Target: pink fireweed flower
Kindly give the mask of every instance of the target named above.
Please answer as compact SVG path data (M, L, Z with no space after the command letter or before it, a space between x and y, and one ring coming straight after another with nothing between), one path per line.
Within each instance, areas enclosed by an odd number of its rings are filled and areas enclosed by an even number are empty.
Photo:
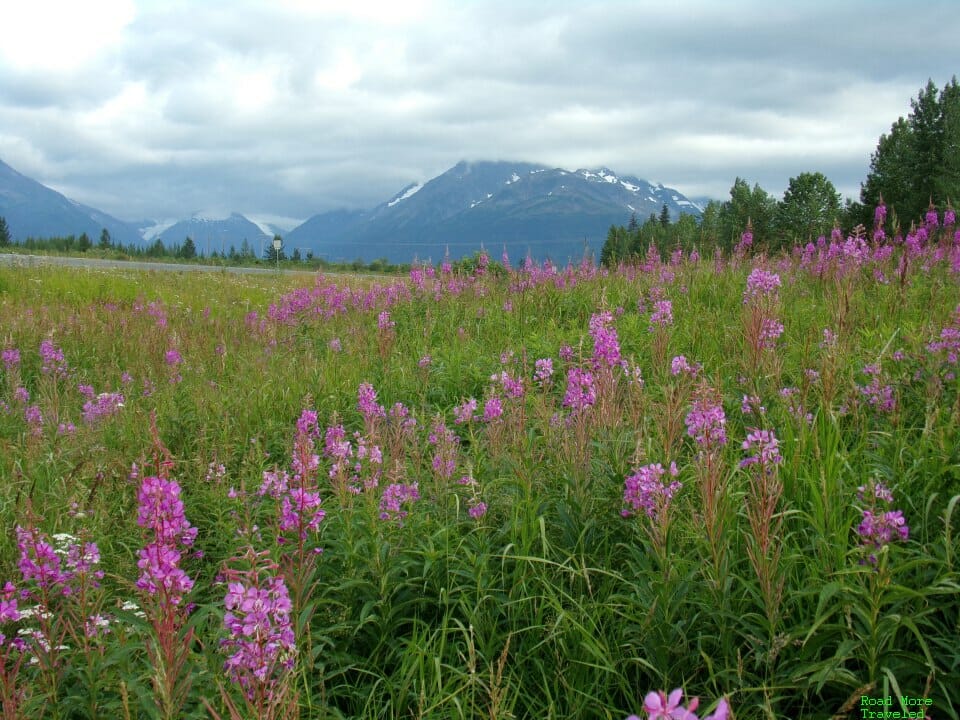
M30 394L28 390L24 387L21 386L16 388L13 394L14 398L17 402L24 404L30 402Z
M31 430L31 434L37 437L41 436L43 432L44 418L41 410L38 405L30 405L24 409L24 417L25 421Z
M663 482L663 476L668 472L658 463L640 467L634 474L625 478L623 499L625 507L620 514L625 517L641 514L660 522L668 509L673 497L682 486L679 481ZM679 474L675 463L671 463L669 473L672 478Z
M358 389L358 400L357 407L363 416L365 420L369 420L385 417L386 413L384 407L377 403L377 396L373 386L369 383L362 383Z
M476 414L478 403L476 399L471 398L460 405L454 408L454 418L455 424L462 424L470 422L476 418Z
M318 492L310 491L303 488L291 488L281 501L279 530L283 532L298 530L300 540L306 540L308 531L315 533L319 531L319 526L325 517L325 511L320 508L322 501Z
M644 709L648 714L648 720L699 720L694 712L700 703L697 697L691 700L687 708L682 707L683 689L677 688L671 692L668 696L662 691L648 693L644 701Z
M743 302L746 304L753 300L766 296L775 296L779 287L781 287L781 281L778 274L769 272L761 268L754 268L751 272L747 279L746 288L743 295Z
M39 353L41 360L41 370L43 374L51 375L62 378L67 376L68 369L63 351L49 340L43 340L40 345Z
M224 625L230 636L221 641L221 649L229 655L223 667L232 680L241 685L250 696L257 694L255 688L268 689L277 684L280 674L293 669L297 651L291 618L292 604L287 587L282 577L269 575L266 569L255 568L249 572L233 574L237 581L229 582L224 602L225 610Z
M878 554L892 542L909 540L909 528L901 510L890 510L893 499L893 493L880 481L873 480L866 485L858 488L857 499L865 505L862 511L862 519L855 531L860 539L860 550L866 557L861 560L862 564L878 565Z
M152 539L139 552L138 566L142 573L137 581L137 587L152 595L161 595L161 602L177 606L194 585L193 580L178 566L182 555L177 546L189 547L193 545L198 530L191 526L184 515L184 508L180 495L180 486L176 481L150 476L143 479L138 496L138 525L152 534Z
M432 363L432 356L428 354L423 356L422 356L418 362L418 366L422 369L430 367Z
M378 318L378 329L382 332L386 332L392 330L396 325L395 321L392 321L389 311L380 311Z
M572 347L568 345L562 345L559 349L559 355L560 359L566 362L571 362L574 358L574 353Z
M96 394L94 387L91 385L80 383L77 387L78 392L83 396L89 399L93 399Z
M671 361L671 375L676 376L685 373L692 377L696 377L702 367L701 363L696 363L692 365L688 362L684 355L674 357Z
M759 337L760 346L766 349L772 349L776 347L777 341L784 331L784 325L774 318L764 318L761 325Z
M621 352L616 329L612 326L613 316L608 310L592 315L589 324L589 332L594 342L593 363L595 370L603 367L612 368L621 364Z
M741 469L759 463L767 472L772 472L773 466L783 461L778 448L779 442L772 431L753 428L748 431L746 439L742 445L742 449L755 452L740 463Z
M334 337L329 341L328 346L331 351L338 353L342 351L342 344L339 338Z
M468 510L468 514L472 519L477 520L481 519L486 514L488 507L486 503L482 502L471 503L471 504Z
M534 381L541 385L547 383L551 378L553 374L553 362L552 358L542 358L535 361Z
M92 425L103 419L117 414L124 406L125 399L123 395L119 393L102 393L95 398L97 399L86 402L83 407L83 411L82 415L85 422Z
M175 367L183 363L183 357L177 349L174 348L169 350L165 353L165 361L168 366Z
M492 422L503 416L503 409L501 400L499 396L495 395L487 399L484 404L483 415L483 422Z
M651 316L649 329L652 331L658 327L663 328L673 325L672 305L672 301L668 300L659 300L654 303L654 310Z
M15 348L7 348L0 352L0 359L3 363L6 370L10 370L18 366L21 361L21 355L19 349Z
M420 498L417 483L407 484L394 483L385 488L380 500L380 520L392 520L402 521L408 515L408 511L402 508L402 505L412 503Z
M597 398L593 375L588 371L579 367L571 367L568 373L567 386L563 402L563 406L570 409L574 412L581 412L595 404Z
M725 445L727 441L725 430L725 415L722 405L708 397L699 397L693 400L692 408L685 418L688 435L693 438L697 444L706 450L710 450Z

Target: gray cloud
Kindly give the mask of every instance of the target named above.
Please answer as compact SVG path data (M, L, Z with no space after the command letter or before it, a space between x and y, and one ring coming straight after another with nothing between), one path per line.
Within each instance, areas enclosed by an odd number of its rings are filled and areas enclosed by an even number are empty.
M909 101L930 77L940 86L950 78L953 6L946 2L759 3L507 2L382 5L359 0L338 10L315 10L316 3L178 3L141 1L125 26L77 62L39 63L0 52L0 159L75 198L124 218L177 217L207 209L300 218L338 206L367 207L385 199L410 181L429 179L463 158L524 160L571 168L600 166L677 186L686 193L724 197L738 175L779 195L790 177L804 171L824 171L844 194L856 195L880 133L909 111Z

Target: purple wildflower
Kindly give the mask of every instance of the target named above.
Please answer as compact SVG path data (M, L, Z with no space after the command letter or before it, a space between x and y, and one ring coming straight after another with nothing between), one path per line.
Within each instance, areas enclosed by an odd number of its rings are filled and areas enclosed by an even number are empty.
M544 358L535 360L535 365L534 380L540 384L545 384L551 379L554 370L552 358Z
M652 331L657 327L665 328L673 324L672 301L668 300L659 300L654 303L654 310L651 316L649 329Z
M727 440L725 432L725 414L721 403L713 401L710 397L699 397L693 400L692 408L685 419L688 435L693 438L697 444L707 450L715 449L726 444Z
M380 500L380 520L402 520L408 515L408 511L401 508L404 503L412 503L420 498L417 483L407 484L394 483L385 488Z
M579 367L572 367L568 373L567 387L562 406L569 408L575 412L583 411L595 404L597 398L593 375L588 371Z
M621 513L624 517L642 513L652 519L661 520L666 512L674 495L683 485L675 480L666 484L662 478L667 471L658 463L640 467L634 474L625 478L623 500L626 507ZM675 463L671 463L669 473L673 478L679 474Z
M765 296L775 296L779 287L781 286L781 281L778 274L769 272L761 268L754 268L751 272L747 279L746 288L743 295L743 300L744 304Z
M742 445L742 449L755 453L739 463L742 469L759 463L767 472L771 472L774 465L783 461L779 451L777 439L772 431L753 428L749 430L748 435Z
M19 349L15 348L7 348L0 352L0 359L3 363L6 370L10 370L20 365L21 357Z

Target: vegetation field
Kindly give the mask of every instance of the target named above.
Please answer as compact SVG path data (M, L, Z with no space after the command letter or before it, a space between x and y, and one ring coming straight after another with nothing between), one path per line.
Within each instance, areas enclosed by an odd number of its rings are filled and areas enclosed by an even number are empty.
M833 237L771 257L755 252L747 235L732 253L707 257L683 251L614 268L497 263L482 255L462 266L416 267L402 278L345 284L339 279L0 267L0 514L7 531L0 539L1 692L4 718L591 718L660 717L769 718L960 717L960 378L960 246L950 214L947 225L931 224L905 237Z

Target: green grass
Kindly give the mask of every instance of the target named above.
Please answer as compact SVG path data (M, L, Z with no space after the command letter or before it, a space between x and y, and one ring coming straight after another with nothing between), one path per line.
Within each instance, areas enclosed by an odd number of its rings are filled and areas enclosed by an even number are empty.
M456 293L402 282L391 291L360 280L340 312L316 313L317 299L338 291L299 277L0 267L0 346L21 349L21 365L0 375L0 514L7 527L33 523L46 532L84 533L99 544L105 576L99 596L116 629L93 646L69 642L48 673L6 652L3 687L22 689L16 717L209 717L204 701L227 718L221 689L242 706L242 697L223 672L223 568L250 544L280 563L289 585L303 590L293 609L299 652L291 683L302 718L621 718L640 711L647 691L680 687L709 705L726 695L738 718L860 717L860 695L930 697L932 717L960 717L960 577L957 566L960 469L956 367L926 349L954 319L960 293L948 263L912 264L905 289L875 281L872 267L820 277L789 260L777 265L783 287L765 310L786 326L777 346L751 365L742 295L750 264L715 272L711 262L646 272L571 271L562 288L553 276L517 292L518 275L459 276ZM167 450L202 557L185 556L184 567L195 580L193 626L176 683L185 693L174 710L154 701L154 680L162 670L150 650L153 628L117 606L136 597L137 553L145 539L137 523L138 478L156 472L160 446ZM333 487L324 456L315 477L327 515L310 544L324 548L312 568L282 564L297 557L291 545L277 545L277 502L257 494L264 470L291 469L295 424L303 409L317 410L321 432L338 424L384 450L380 485L355 495ZM770 608L747 550L755 540L748 513L753 491L741 444L752 426L775 430L784 460L776 473L784 489L776 505L779 607ZM590 317L610 309L624 357L642 369L644 387L631 386L618 368L592 409L565 425L566 369L591 363ZM717 504L722 524L714 544L704 531L703 463L683 421L705 383L722 396L729 442L715 455L725 494ZM666 544L655 544L643 517L622 517L624 478L641 465L675 461L683 484L670 507ZM875 566L859 563L857 488L873 478L888 484L911 529L909 541L889 544ZM453 408L472 396L482 404L500 388L490 375L503 371L525 379L525 397L506 399L501 420L454 425ZM360 383L371 383L386 410L403 402L418 424L405 435L392 421L366 422L356 406ZM450 479L433 472L430 429L438 416L457 432L456 469ZM379 496L388 484L417 482L420 496L402 522L379 520ZM83 422L80 384L124 395L124 408L94 425ZM654 288L673 303L674 324L667 330L661 363L648 328ZM859 388L870 383L863 367L877 363L897 402L892 413L871 406ZM42 372L38 349L44 338L63 349L70 376L58 380ZM0 537L0 578L21 585L15 537ZM282 321L270 314L288 292L305 299L312 288L314 300ZM670 374L670 358L681 354L704 367L697 379ZM553 384L541 387L532 381L536 358L554 359ZM58 598L56 628L75 628L74 599ZM741 414L743 395L758 395L767 410L761 418ZM45 422L35 436L23 413L36 404ZM391 333L379 332L377 314L386 309L396 324ZM836 348L822 347L824 327L839 333ZM478 521L467 512L480 499L489 509ZM795 386L801 413L779 392ZM165 361L172 348L184 357L178 368ZM3 625L8 639L29 621ZM573 347L573 361L559 359L561 345ZM896 257L878 267L894 278ZM18 386L30 392L28 404L14 398ZM59 434L56 426L73 422L75 433ZM456 482L469 473L475 488Z

